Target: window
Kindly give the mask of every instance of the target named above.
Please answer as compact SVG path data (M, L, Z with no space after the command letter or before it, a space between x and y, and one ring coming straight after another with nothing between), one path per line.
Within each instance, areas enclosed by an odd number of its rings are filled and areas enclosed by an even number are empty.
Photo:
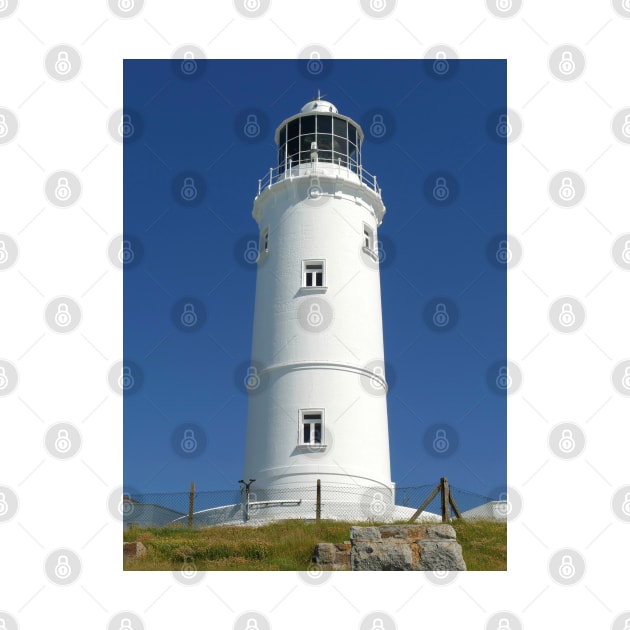
M269 249L269 228L266 228L261 232L260 245L259 249L261 253L268 253Z
M302 286L306 288L324 288L324 261L303 261L303 281Z
M304 445L315 446L323 446L323 411L305 410L301 411L300 430L300 443Z
M373 251L374 245L374 233L372 229L368 225L364 224L363 235L363 247Z

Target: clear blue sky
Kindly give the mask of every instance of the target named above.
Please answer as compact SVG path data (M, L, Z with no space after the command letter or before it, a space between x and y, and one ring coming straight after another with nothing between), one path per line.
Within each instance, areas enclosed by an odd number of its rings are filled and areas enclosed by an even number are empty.
M378 61L333 60L319 75L309 75L304 61L201 61L193 75L182 74L179 61L129 60L124 65L124 106L134 130L124 147L124 229L135 253L124 274L124 354L136 382L124 399L124 478L126 487L145 492L186 491L194 479L198 490L235 489L243 468L247 399L242 382L250 355L256 271L242 256L248 240L259 240L251 212L258 181L277 161L273 136L275 128L321 90L339 109L364 127L363 166L378 177L387 211L379 234L386 257L381 268L385 353L390 390L388 400L392 478L399 486L433 484L445 475L453 485L496 498L506 479L506 396L493 384L506 354L506 269L494 257L506 229L506 142L494 132L506 105L506 62L502 60L460 60L452 63L446 75L434 75L432 60ZM183 303L194 303L198 321L191 331L176 323ZM451 323L439 331L430 325L437 301L447 305ZM189 456L179 448L187 427L195 431L197 450ZM450 191L445 204L431 195L437 178L444 176ZM445 429L450 447L441 456L431 447L438 429ZM188 203L179 196L186 177L194 177L197 197ZM379 112L388 130L383 138L371 137L368 128ZM261 131L252 139L242 132L250 114L254 114Z

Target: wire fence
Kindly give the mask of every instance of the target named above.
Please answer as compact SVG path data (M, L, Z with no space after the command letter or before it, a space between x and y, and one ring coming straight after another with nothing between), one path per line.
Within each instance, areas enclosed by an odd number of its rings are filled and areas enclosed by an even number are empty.
M327 483L320 483L296 487L292 486L268 488L244 487L240 490L196 491L192 485L190 492L158 493L124 493L119 507L125 527L206 527L214 525L255 525L277 520L296 519L310 521L328 519L341 521L382 523L401 522L449 522L451 518L505 520L509 512L509 502L506 495L490 497L449 485L443 477L438 484L398 487L394 490L383 486L373 487Z

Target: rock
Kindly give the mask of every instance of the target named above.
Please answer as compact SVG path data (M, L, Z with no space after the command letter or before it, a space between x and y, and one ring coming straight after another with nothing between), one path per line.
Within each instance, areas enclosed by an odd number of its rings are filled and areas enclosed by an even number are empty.
M351 542L343 543L321 543L317 544L311 561L324 569L331 570L350 570L350 558Z
M438 571L460 571L466 569L460 545L456 541L456 533L453 527L447 524L425 525L414 524L373 527L352 526L350 530L350 543L320 543L316 546L313 562L331 569L343 569L375 571L415 571L419 570Z
M136 558L144 556L147 552L146 548L142 542L136 541L138 542L123 542L123 558Z
M390 571L408 571L413 570L414 562L414 556L410 545L402 541L396 541L390 540L384 541L380 540L367 542L361 541L354 544L351 550L350 556L351 564L351 570Z
M354 526L350 528L350 535L351 541L358 540L372 540L380 538L379 527L366 527Z
M439 542L427 541L422 544L419 561L418 570L443 571L466 571L466 566L462 554L461 547L455 540L446 542Z

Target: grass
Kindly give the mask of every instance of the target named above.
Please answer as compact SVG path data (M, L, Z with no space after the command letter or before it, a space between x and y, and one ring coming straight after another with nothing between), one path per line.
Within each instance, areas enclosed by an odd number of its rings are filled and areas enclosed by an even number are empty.
M349 527L358 524L335 521L322 521L318 523L307 523L303 521L281 521L258 527L241 527L219 526L196 530L173 528L130 529L124 532L124 542L140 541L147 547L147 554L141 558L124 560L124 570L149 570L180 571L186 563L201 571L222 570L261 570L265 571L288 570L308 570L315 545L319 542L341 542L349 540ZM453 522L468 570L490 570L499 571L507 569L507 524L490 521L458 521Z

